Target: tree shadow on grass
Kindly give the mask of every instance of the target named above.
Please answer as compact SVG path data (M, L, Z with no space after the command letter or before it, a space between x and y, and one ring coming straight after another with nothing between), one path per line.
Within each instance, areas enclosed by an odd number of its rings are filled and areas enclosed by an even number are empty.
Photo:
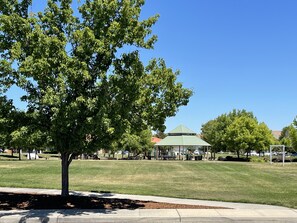
M1 217L4 223L6 219L8 222L12 222L24 223L33 221L35 222L46 223L50 222L55 221L60 218L72 216L70 217L77 217L82 218L94 215L94 214L99 215L110 214L115 213L116 210L98 210L94 209L92 210L78 209L66 210L62 210L56 209L58 210L34 210L12 211L0 212L0 223L1 221Z
M119 209L133 210L140 209L179 209L183 208L192 209L220 209L223 207L213 207L197 205L172 204L159 202L112 198L113 194L111 193L107 193L99 195L94 192L87 195L84 193L74 192L68 197L63 197L59 195L50 195L33 193L29 194L23 193L18 193L0 192L0 222L6 222L6 220L11 221L11 217L15 217L19 223L24 223L32 220L44 223L48 223L51 219L55 221L60 218L69 217L71 222L71 217L84 218L94 218L107 214L116 214Z
M133 210L144 207L143 201L132 200L126 199L104 198L92 196L71 195L65 198L59 195L30 194L8 193L4 193L0 193L0 222L2 217L9 217L16 216L19 223L24 223L33 218L43 223L48 223L52 217L53 218L71 216L78 216L82 217L94 214L100 215L105 214L111 214L120 209L124 209Z
M143 201L131 200L127 199L107 198L98 197L94 196L80 196L80 194L75 195L71 195L68 197L63 197L59 195L30 194L3 193L0 193L0 210L17 210L50 209L110 209L136 209L144 207Z
M20 157L13 155L15 156L12 156L8 154L0 154L0 157L13 159L17 159Z

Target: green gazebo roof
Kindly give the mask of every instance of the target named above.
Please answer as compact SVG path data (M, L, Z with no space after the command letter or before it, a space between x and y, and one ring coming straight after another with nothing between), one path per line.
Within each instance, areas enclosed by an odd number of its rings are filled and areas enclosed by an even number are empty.
M201 139L195 135L196 136L188 135L180 135L178 136L168 136L159 142L154 145L157 146L211 146L210 144Z
M211 146L211 145L200 138L196 135L197 134L185 126L184 125L180 125L174 129L167 134L169 135L159 142L154 145L157 146Z
M196 133L187 127L183 125L180 125L178 126L167 134L170 135L174 134L186 135L190 135L188 134L193 135L191 134L195 135L196 135Z

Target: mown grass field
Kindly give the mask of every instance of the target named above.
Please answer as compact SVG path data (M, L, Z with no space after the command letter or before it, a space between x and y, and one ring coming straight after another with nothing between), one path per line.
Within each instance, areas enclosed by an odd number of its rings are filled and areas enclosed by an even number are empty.
M107 192L162 196L199 199L256 203L280 205L295 208L297 208L297 163L287 163L283 168L281 164L257 163L215 162L193 161L87 161L74 160L70 167L70 190L93 191L103 191ZM54 160L34 160L32 161L0 161L0 187L53 188L60 189L60 161Z

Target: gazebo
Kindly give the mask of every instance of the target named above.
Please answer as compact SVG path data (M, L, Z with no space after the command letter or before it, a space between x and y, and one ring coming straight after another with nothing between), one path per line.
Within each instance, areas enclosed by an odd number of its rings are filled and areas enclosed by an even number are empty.
M199 153L199 148L204 148L208 149L211 145L200 138L199 138L195 132L183 125L180 125L174 129L167 134L169 135L159 142L155 144L156 152L156 159L160 158L159 157L159 151L160 153L159 147L169 147L171 148L171 152L178 155L178 159L182 158L181 157L181 153L183 156L190 147Z

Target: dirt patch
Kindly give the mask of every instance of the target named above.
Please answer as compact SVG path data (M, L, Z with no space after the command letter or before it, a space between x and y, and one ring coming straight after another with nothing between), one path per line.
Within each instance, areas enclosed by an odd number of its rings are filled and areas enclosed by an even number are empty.
M80 196L72 195L66 198L58 195L50 195L30 194L8 193L0 193L0 210L21 210L44 209L223 209L223 207L217 207L198 205L191 205L177 204L154 202L150 201L146 201L123 199L103 198L84 196Z

